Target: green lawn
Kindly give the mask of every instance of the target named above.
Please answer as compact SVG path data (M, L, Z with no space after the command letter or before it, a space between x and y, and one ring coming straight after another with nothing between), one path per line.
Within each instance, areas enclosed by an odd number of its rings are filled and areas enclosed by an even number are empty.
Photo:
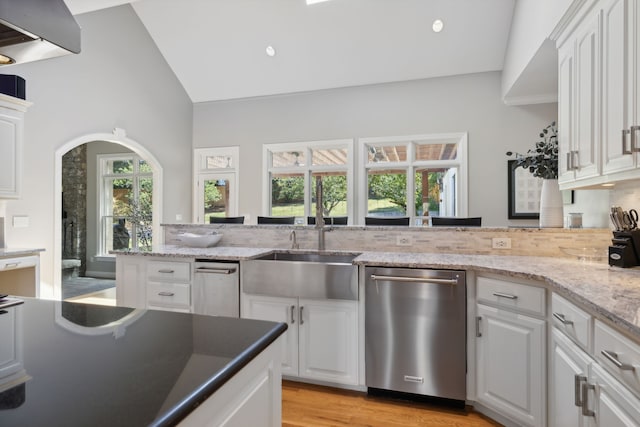
M368 200L368 210L370 214L387 214L394 213L404 215L405 213L401 211L401 208L393 204L387 198L382 200ZM295 216L300 217L304 216L304 206L301 202L300 204L278 205L273 205L271 216ZM347 209L346 202L342 202L331 211L330 216L347 216Z

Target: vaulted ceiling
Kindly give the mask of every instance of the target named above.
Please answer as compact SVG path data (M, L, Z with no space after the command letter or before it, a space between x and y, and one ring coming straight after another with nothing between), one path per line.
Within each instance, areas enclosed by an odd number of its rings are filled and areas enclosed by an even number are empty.
M502 70L515 0L335 0L309 5L301 0L65 0L74 15L126 3L130 3L193 102L202 102L281 94L490 71ZM443 20L442 32L434 32L432 26L436 19ZM266 49L271 46L276 54L269 57Z

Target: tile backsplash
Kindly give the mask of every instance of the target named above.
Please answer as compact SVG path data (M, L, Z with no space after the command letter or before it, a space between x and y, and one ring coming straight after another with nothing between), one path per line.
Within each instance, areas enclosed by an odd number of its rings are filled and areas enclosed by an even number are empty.
M611 193L611 205L619 206L626 210L634 208L640 211L640 183L637 181L631 181L627 182L616 184L615 188Z

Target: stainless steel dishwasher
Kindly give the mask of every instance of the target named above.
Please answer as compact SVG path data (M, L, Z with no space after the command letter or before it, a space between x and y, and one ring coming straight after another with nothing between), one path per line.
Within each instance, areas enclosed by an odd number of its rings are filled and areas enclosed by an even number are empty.
M466 280L464 271L371 267L367 267L365 287L365 346L366 384L370 392L385 390L464 401L466 397Z
M194 313L219 316L239 317L239 279L238 264L234 263L214 262L197 259L194 265L193 301Z

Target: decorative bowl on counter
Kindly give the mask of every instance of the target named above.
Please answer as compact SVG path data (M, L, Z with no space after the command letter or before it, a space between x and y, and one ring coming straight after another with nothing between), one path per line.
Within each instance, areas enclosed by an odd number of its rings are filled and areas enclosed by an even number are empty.
M185 246L202 248L211 247L215 246L222 239L222 234L216 233L205 234L187 233L181 233L177 235L177 239Z
M608 248L598 247L558 247L564 253L571 256L577 257L577 259L585 261L600 261L608 259Z

